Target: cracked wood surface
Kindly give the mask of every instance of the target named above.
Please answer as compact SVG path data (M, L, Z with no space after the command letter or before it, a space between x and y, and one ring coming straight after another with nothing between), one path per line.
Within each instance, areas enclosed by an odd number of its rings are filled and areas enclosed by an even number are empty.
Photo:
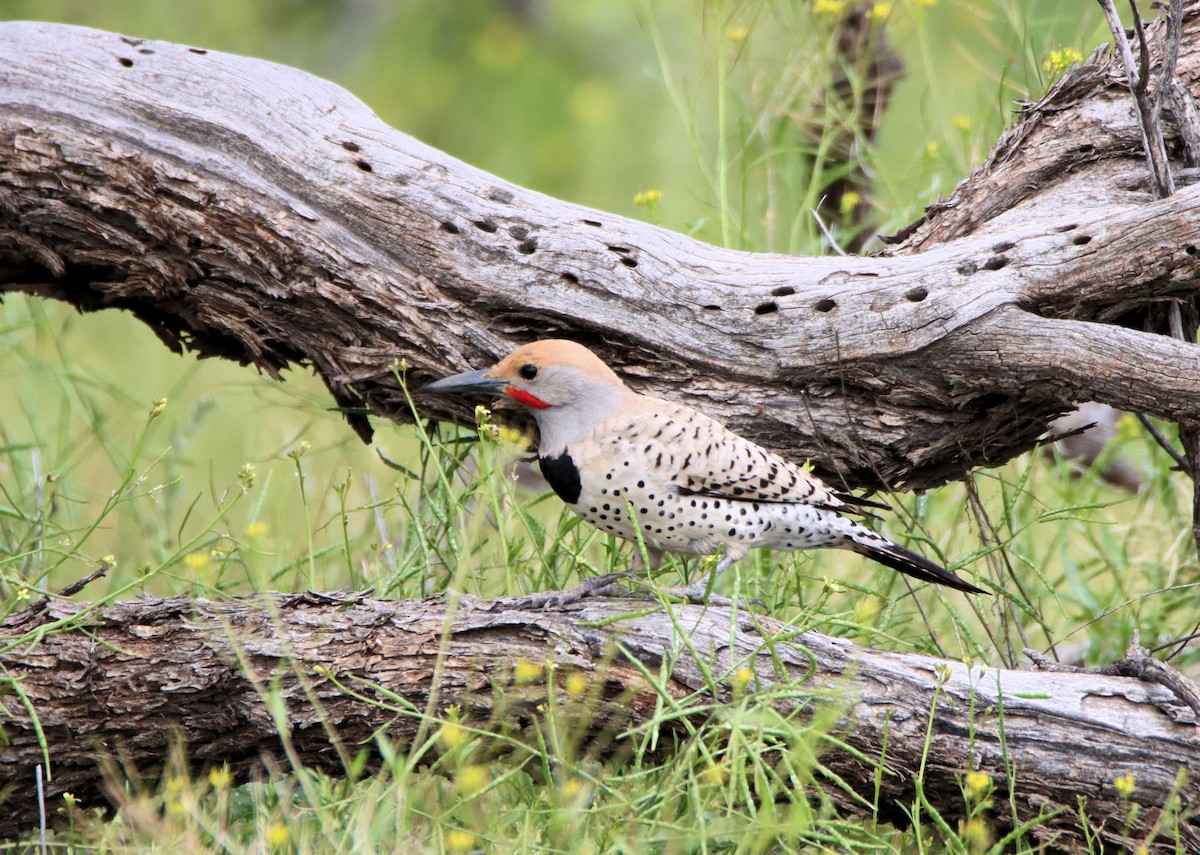
M741 433L795 459L812 459L826 479L848 486L923 488L960 477L976 465L999 463L1033 446L1050 419L1083 400L1096 400L1178 421L1200 412L1200 349L1142 329L1155 305L1199 296L1200 186L1186 186L1162 202L1150 199L1133 107L1118 63L1104 50L1069 72L1003 136L987 162L880 257L814 258L736 252L532 192L465 165L383 124L347 92L307 74L263 61L53 24L3 23L0 34L0 287L66 300L82 309L123 308L143 319L171 346L252 363L273 376L291 363L314 367L364 438L370 435L365 412L402 421L410 415L393 368L404 358L412 383L487 364L521 341L561 334L589 344L637 388L697 406ZM1200 6L1187 8L1178 76L1193 89L1200 69ZM471 419L470 408L444 399L421 402L430 417Z
M821 779L823 788L847 813L874 815L877 760L883 762L876 818L903 823L920 777L925 797L951 822L963 815L962 775L982 769L998 784L989 818L1001 829L1062 809L1030 832L1060 851L1082 843L1080 798L1085 799L1090 832L1124 848L1145 840L1172 792L1186 806L1180 827L1185 849L1200 848L1200 822L1191 813L1200 794L1200 734L1191 712L1166 689L1128 678L973 667L919 655L877 651L757 615L681 604L672 617L640 600L592 600L549 612L512 610L501 600L389 602L348 594L298 593L222 602L151 598L100 606L57 600L9 616L3 623L4 749L0 754L0 785L7 794L0 835L14 835L37 823L34 769L43 756L26 701L36 710L50 757L49 804L60 804L63 791L94 805L104 798L101 759L117 756L125 769L154 774L180 735L196 765L228 763L239 780L264 772L264 757L284 757L265 693L280 700L296 755L307 765L340 775L381 727L402 751L437 723L422 724L423 711L459 707L468 723L535 747L546 715L537 705L556 704L555 716L598 758L625 757L631 745L617 733L645 725L659 710L663 695L690 713L661 722L656 751L659 759L712 716L712 705L734 698L729 679L739 668L752 667L754 701L804 720L821 708L838 710L837 739L821 757L831 776ZM519 661L554 664L533 682L517 682L513 671ZM573 672L587 677L586 701L564 690ZM1134 775L1137 786L1127 802L1112 784L1122 774ZM1163 841L1147 850L1173 852L1174 841ZM1131 802L1141 807L1125 832ZM1177 791L1179 770L1189 777Z

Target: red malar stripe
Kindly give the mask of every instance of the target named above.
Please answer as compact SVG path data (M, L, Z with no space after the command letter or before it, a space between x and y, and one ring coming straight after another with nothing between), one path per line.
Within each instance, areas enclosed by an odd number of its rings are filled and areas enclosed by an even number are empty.
M508 386L503 389L506 394L518 402L526 406L538 409L545 409L552 406L528 392L512 386Z

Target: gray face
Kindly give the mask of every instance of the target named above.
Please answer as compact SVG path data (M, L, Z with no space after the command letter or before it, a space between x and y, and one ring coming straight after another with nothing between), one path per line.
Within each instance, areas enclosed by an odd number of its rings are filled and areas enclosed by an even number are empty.
M542 409L531 408L538 423L541 436L539 452L544 455L557 455L569 445L583 438L599 423L619 412L623 401L630 393L628 389L604 382L577 368L565 366L548 366L540 370L532 379L521 379L518 388L527 392L549 406Z

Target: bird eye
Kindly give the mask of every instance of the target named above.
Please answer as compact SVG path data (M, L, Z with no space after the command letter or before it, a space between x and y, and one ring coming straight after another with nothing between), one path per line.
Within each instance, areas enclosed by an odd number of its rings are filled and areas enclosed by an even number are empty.
M530 364L524 364L518 371L520 377L526 380L532 380L537 376L538 372L537 366Z

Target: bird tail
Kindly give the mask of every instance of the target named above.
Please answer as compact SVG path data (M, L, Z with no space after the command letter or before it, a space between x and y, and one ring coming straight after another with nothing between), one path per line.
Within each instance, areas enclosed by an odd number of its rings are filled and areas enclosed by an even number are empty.
M852 523L852 529L846 533L847 541L846 548L888 567L920 580L943 585L972 594L984 594L988 592L965 581L936 563L913 551L894 543L862 526Z

